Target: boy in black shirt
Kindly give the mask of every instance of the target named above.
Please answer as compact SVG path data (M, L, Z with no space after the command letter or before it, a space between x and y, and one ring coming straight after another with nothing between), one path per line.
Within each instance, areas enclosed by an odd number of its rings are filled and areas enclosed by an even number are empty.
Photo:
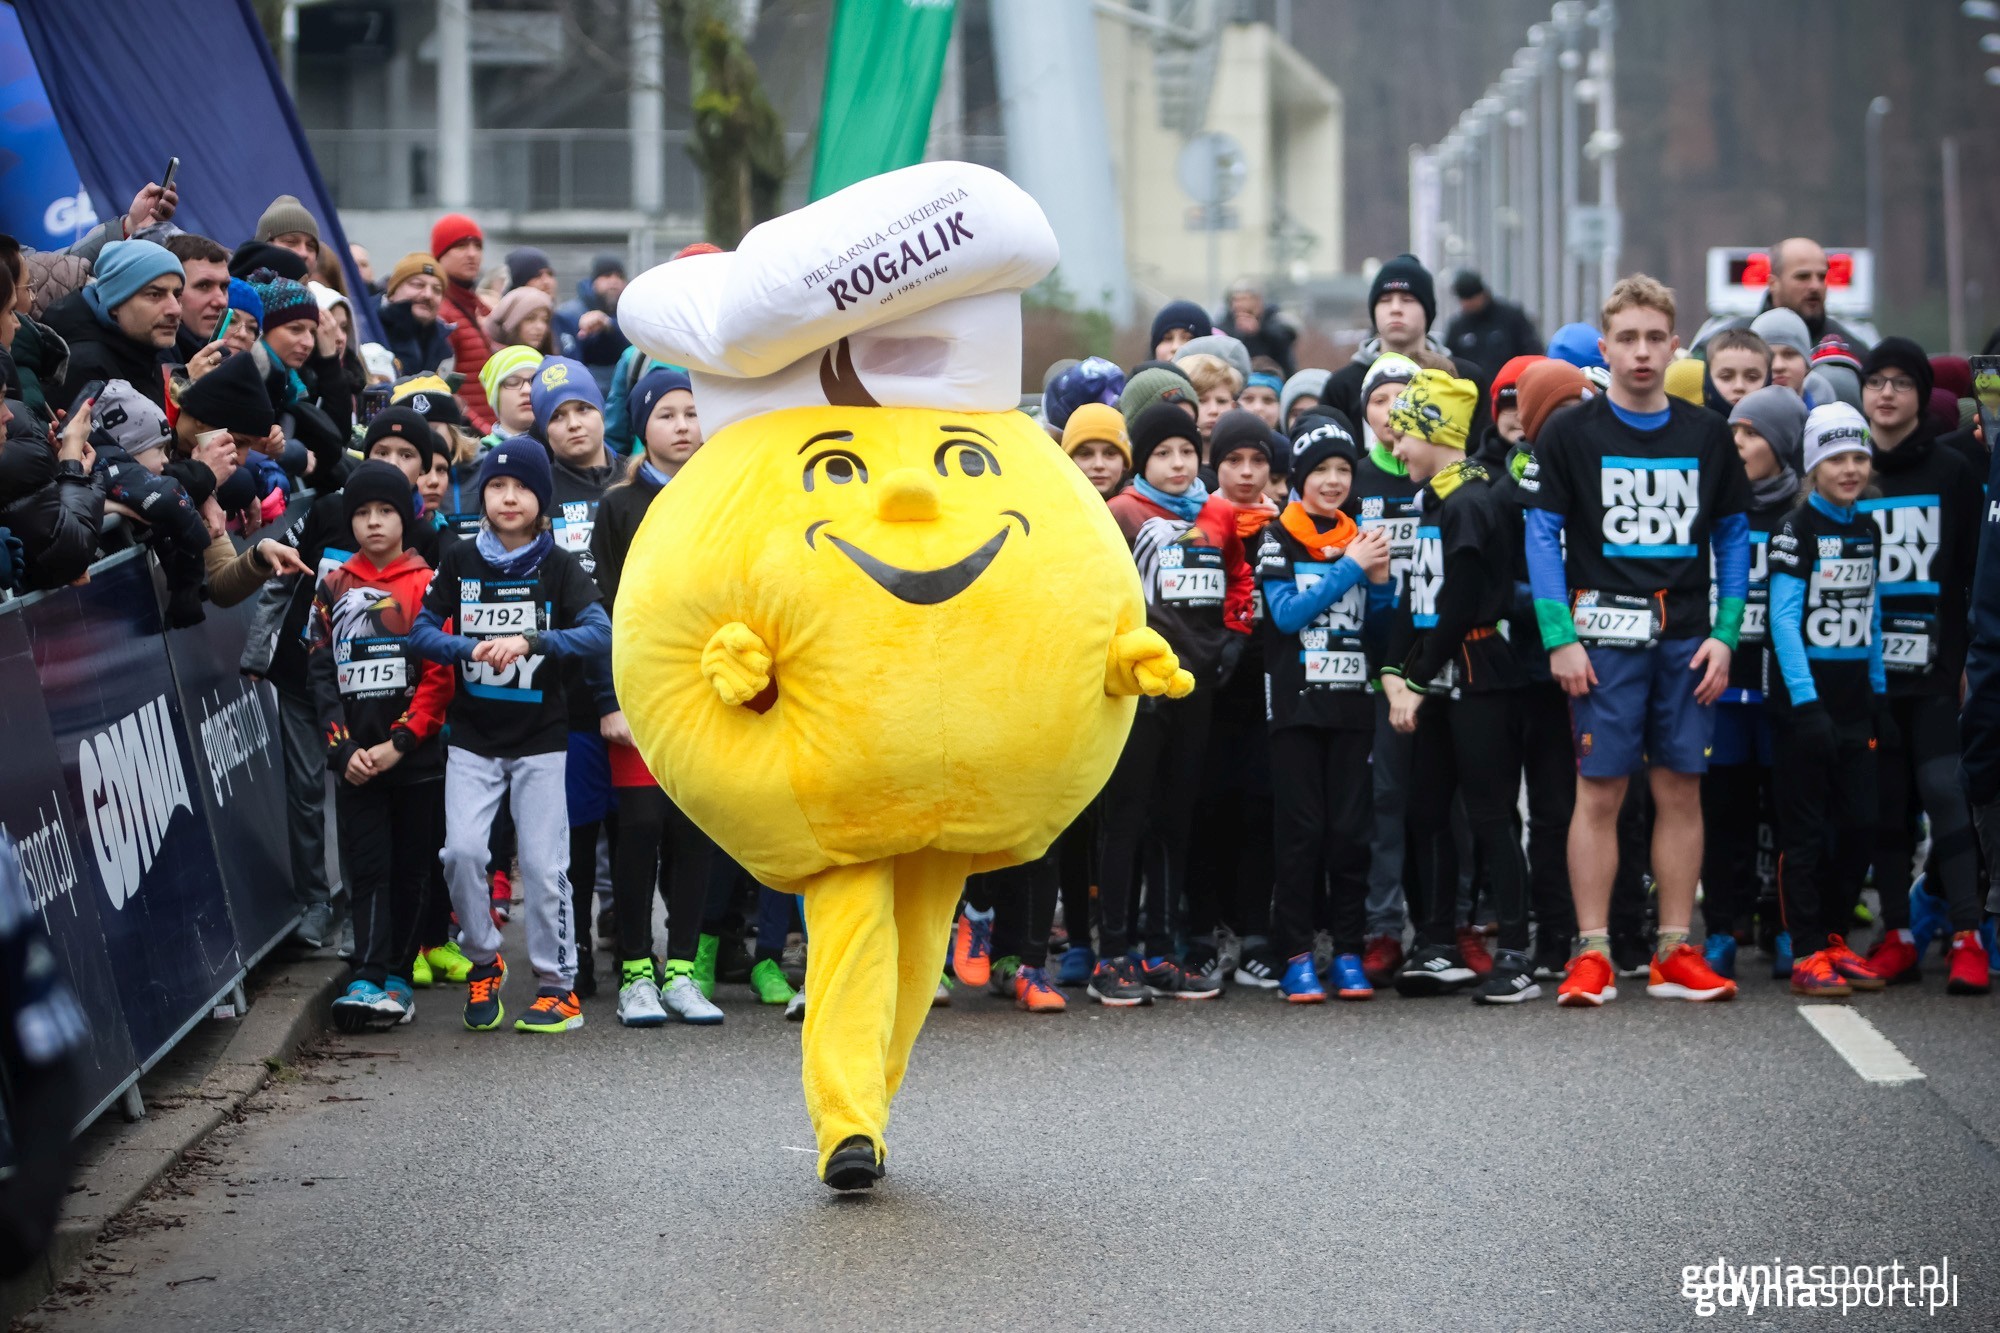
M1648 764L1656 812L1652 851L1661 920L1648 990L1659 998L1726 999L1736 992L1687 944L1702 853L1699 777L1706 768L1715 701L1726 686L1748 592L1750 491L1725 422L1716 414L1666 395L1663 373L1675 347L1673 294L1654 279L1637 274L1616 283L1603 306L1601 349L1610 369L1609 391L1549 419L1518 485L1527 514L1526 555L1536 614L1553 676L1571 698L1579 777L1569 856L1581 948L1558 994L1563 1005L1598 1005L1616 997L1607 928L1612 885L1618 869L1617 820L1631 774Z
M598 659L602 693L609 703L610 628L596 589L573 555L555 545L547 517L553 485L548 452L531 437L515 437L487 452L477 479L486 522L474 540L459 542L443 556L410 641L422 655L459 666L461 677L448 717L451 733L446 772L447 834L442 860L472 963L465 1023L472 1030L490 1030L502 1023L500 933L490 918L485 877L490 826L503 795L511 795L530 958L537 980L537 998L514 1027L526 1032L560 1032L583 1025L575 989L578 943L567 875L568 846L565 789L568 713L560 674L550 659Z
M1516 1003L1540 996L1529 954L1526 865L1513 820L1521 768L1517 714L1519 690L1527 681L1499 627L1514 601L1513 559L1521 519L1510 486L1465 454L1479 393L1476 385L1436 370L1421 370L1397 398L1390 419L1396 455L1420 485L1417 547L1383 672L1400 678L1409 690L1393 697L1391 720L1399 731L1416 733L1411 785L1434 811L1447 811L1454 792L1462 796L1473 840L1495 898L1500 921L1499 954L1473 997L1483 1003ZM1458 877L1449 821L1432 819L1418 844L1417 947L1395 980L1399 993L1437 995L1475 978L1456 947Z

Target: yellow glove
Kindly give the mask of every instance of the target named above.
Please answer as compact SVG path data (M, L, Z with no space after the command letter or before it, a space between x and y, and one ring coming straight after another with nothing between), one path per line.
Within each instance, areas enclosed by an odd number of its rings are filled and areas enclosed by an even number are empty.
M1105 689L1109 695L1165 695L1170 698L1184 698L1194 690L1196 684L1191 673L1180 668L1178 659L1165 640L1154 630L1144 627L1116 636L1111 647Z
M772 656L768 647L757 634L741 622L733 621L720 627L704 647L701 659L702 671L722 701L733 706L747 705L769 686Z

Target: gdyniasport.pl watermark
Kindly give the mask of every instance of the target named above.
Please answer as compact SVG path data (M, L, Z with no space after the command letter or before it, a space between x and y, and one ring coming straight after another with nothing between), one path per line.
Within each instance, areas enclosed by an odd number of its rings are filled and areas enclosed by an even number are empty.
M1775 1257L1769 1262L1734 1264L1720 1256L1711 1264L1685 1266L1681 1272L1681 1295L1703 1319L1727 1311L1751 1314L1760 1311L1794 1309L1849 1312L1893 1309L1922 1310L1930 1314L1957 1307L1959 1277L1946 1256L1936 1264L1908 1265L1900 1261L1880 1265L1829 1263L1795 1264Z

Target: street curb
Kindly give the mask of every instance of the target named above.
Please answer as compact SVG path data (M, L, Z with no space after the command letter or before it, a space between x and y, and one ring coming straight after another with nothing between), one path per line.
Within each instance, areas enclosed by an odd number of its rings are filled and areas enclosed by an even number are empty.
M79 1169L74 1191L43 1258L28 1273L0 1285L0 1322L29 1311L66 1279L96 1244L106 1224L133 1206L161 1177L218 1127L234 1117L249 1097L266 1085L275 1069L328 1027L329 1006L350 966L337 958L305 958L276 965L263 981L250 1008L200 1083L172 1107L149 1108L145 1120L132 1125L93 1162Z

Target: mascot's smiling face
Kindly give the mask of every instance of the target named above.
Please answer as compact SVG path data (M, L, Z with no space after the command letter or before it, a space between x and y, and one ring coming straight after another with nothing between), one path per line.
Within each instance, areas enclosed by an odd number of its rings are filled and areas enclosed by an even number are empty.
M1028 518L1016 508L998 509L994 501L1010 489L996 450L1004 446L986 431L961 420L940 423L928 466L908 466L927 442L921 435L878 441L859 439L851 429L822 430L809 437L798 452L805 457L799 485L806 492L824 496L830 517L816 520L805 529L806 544L814 549L823 539L889 594L911 605L928 606L950 601L982 577L1006 544L1015 524L1024 539L1032 529ZM993 512L999 528L962 557L947 564L933 564L932 548L952 535L978 536L980 513ZM872 534L866 547L851 540L864 528ZM1015 472L1028 471L1031 459L1016 459Z
M925 846L984 852L1039 850L1102 785L1121 746L1132 704L1103 693L1111 639L1145 622L1135 568L1104 502L1040 427L1022 413L822 405L779 410L729 425L710 439L654 501L626 560L614 611L614 666L621 705L658 721L638 738L649 764L675 801L766 883L780 883L834 863L877 858ZM723 704L700 671L702 646L730 621L745 623L771 649L772 702L760 711Z

